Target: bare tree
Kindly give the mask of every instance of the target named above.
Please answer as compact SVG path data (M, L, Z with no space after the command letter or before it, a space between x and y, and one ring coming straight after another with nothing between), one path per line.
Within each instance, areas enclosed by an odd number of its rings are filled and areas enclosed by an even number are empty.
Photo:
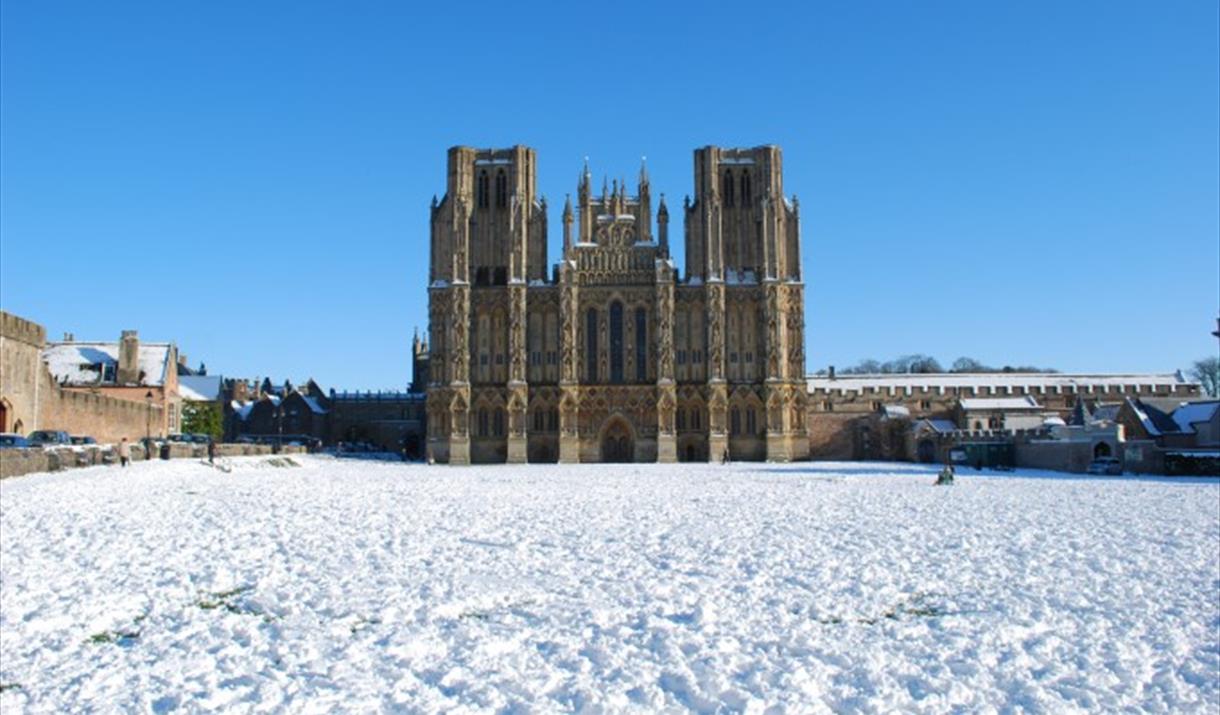
M1188 374L1191 378L1199 382L1204 392L1208 395L1214 397L1220 396L1220 358L1213 356L1195 360Z

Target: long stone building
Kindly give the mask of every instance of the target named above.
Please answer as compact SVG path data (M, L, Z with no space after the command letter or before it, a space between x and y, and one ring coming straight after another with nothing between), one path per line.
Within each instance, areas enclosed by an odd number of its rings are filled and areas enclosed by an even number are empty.
M647 173L642 167L634 196L623 182L605 183L596 195L587 165L578 182L575 206L569 197L562 211L563 255L553 268L547 261L547 208L536 187L536 152L518 145L507 149L450 148L446 194L432 205L429 309L428 455L434 460L456 464L479 462L715 461L723 458L785 461L808 457L799 210L796 200L784 197L781 150L773 145L737 150L710 146L694 151L694 198L684 201L686 270L682 275L670 255L669 214L662 194L655 202Z

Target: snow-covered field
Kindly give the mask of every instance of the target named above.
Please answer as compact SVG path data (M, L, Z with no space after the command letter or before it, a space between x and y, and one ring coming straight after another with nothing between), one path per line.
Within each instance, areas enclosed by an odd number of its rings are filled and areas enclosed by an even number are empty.
M1216 480L1094 479L1031 475L961 476L953 488L933 488L931 472L909 465L819 464L448 468L296 457L301 467L274 467L265 459L235 460L230 474L187 460L24 477L0 482L0 708L4 713L80 711L469 711L1026 712L1220 711L1220 484Z

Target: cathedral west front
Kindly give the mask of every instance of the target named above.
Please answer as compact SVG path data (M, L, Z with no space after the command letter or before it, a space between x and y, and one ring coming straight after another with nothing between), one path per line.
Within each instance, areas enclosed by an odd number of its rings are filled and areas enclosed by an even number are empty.
M450 148L445 196L432 204L429 294L428 457L453 464L504 462L648 462L804 459L808 450L798 203L783 194L781 150L774 146L732 149L710 146L694 151L694 192L683 203L684 274L670 256L669 212L662 194L655 202L647 171L642 168L633 195L624 183L605 184L595 193L587 165L562 211L562 257L552 268L547 259L547 206L536 190L536 151L517 145L507 149Z

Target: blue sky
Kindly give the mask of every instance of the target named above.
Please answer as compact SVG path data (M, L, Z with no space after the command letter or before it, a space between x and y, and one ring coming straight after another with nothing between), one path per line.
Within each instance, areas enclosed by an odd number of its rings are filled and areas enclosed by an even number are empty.
M73 3L4 1L0 6L0 306L82 339L114 339L127 327L149 340L174 340L191 359L229 376L317 377L325 386L354 389L403 387L409 379L411 329L425 326L428 204L444 188L446 147L527 144L539 150L539 188L551 200L550 262L558 259L560 206L587 154L595 175L634 177L645 154L654 186L676 208L691 189L691 150L697 146L779 144L785 152L785 189L801 198L809 370L914 352L1087 371L1171 371L1218 350L1212 331L1220 305L1220 56L1216 2L864 2L775 4L559 3L552 5L409 3Z

